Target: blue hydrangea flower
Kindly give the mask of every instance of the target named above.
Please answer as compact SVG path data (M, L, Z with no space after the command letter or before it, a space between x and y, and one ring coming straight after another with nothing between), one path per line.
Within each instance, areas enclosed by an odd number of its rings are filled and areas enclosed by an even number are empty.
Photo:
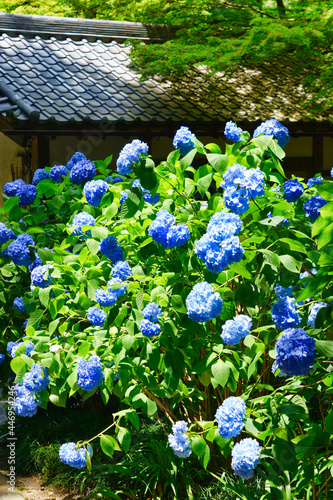
M3 191L7 196L11 197L20 195L20 190L26 186L26 183L21 179L17 179L12 182L9 182L4 185Z
M218 431L222 438L227 439L238 436L239 435L244 426L244 420L246 411L246 407L244 402L240 397L229 396L217 410L215 414L215 418L218 424Z
M78 375L77 384L78 386L87 391L91 391L92 390L100 385L104 378L104 374L102 365L99 356L94 355L89 358L89 361L87 361L82 358L78 358L77 363L78 363L77 370L77 377Z
M288 376L297 376L306 375L313 370L313 366L315 358L315 340L308 335L302 328L297 329L286 329L276 341L276 360L280 369Z
M91 226L95 226L95 221L94 217L86 212L81 212L77 214L73 218L71 226L72 227L76 228L75 229L72 233L73 237L74 236L82 235L91 236L91 231L89 230L82 232L82 227L87 225Z
M159 333L161 329L159 324L154 323L146 319L144 319L139 322L139 328L143 335L149 337L155 336Z
M207 232L214 231L218 231L219 234L221 234L221 238L227 238L236 234L240 233L242 226L242 221L239 216L233 213L217 212L211 218L208 224L207 228Z
M0 364L4 361L5 357L5 355L1 353L0 354Z
M63 177L67 176L69 171L67 167L63 165L56 165L52 167L50 171L50 175L51 179L55 182L60 183L63 181Z
M118 278L122 281L125 281L128 277L132 276L132 271L127 261L119 261L114 264L114 265L112 269L112 275L114 278Z
M15 352L18 347L19 347L20 343L21 342L17 342L9 341L7 344L7 351L10 356L13 357L15 356Z
M253 134L253 138L254 138L261 134L268 135L273 135L277 140L280 147L284 148L289 141L289 133L288 128L284 126L277 120L273 118L265 121L258 126L255 130Z
M142 314L144 318L152 322L157 322L160 316L162 311L160 307L155 303L152 302L147 304L147 306L143 309Z
M6 255L13 261L15 265L21 265L27 267L33 263L30 251L28 245L34 245L33 238L29 235L22 234L17 237L13 242L11 242L7 249Z
M303 204L303 208L305 212L306 217L309 217L311 222L313 222L319 217L321 208L329 202L326 201L319 195L312 197Z
M122 205L125 200L128 199L128 194L127 192L122 190L120 194L120 205Z
M312 278L311 274L307 271L302 272L304 273L300 273L299 278L302 279L307 278L311 278L312 280ZM316 275L317 273L317 269L315 268L313 268L310 270L313 275ZM306 284L303 284L303 286L306 286Z
M31 272L37 267L42 265L42 261L36 251L34 251L35 256L35 260L33 261L31 265L28 266L29 271Z
M126 293L127 289L127 286L121 279L117 278L113 278L109 280L107 284L107 288L108 292L115 294L117 297L118 298ZM121 285L116 288L113 288L112 285L117 285Z
M333 168L332 167L330 174L332 178L333 176Z
M260 460L259 458L261 449L258 442L251 438L246 438L235 444L231 454L232 458L231 466L234 471L235 475L238 475L244 479L247 479L253 476L253 469L259 464Z
M243 131L239 126L238 128L234 121L228 121L225 126L224 133L225 137L233 142L237 142L241 141L241 140L240 136Z
M98 180L96 181L90 181L85 184L83 191L87 201L89 204L95 207L99 207L104 194L106 194L109 188L108 183L102 180Z
M45 168L38 168L34 173L33 179L32 180L32 184L36 186L37 184L43 180L48 179L50 178L50 174L46 172Z
M224 180L221 185L225 190L230 190L236 194L234 190L237 189L239 192L239 197L247 198L246 197L244 189L248 190L248 195L254 199L257 197L263 196L265 192L264 189L265 185L264 176L259 167L255 168L246 169L246 167L237 163L228 168L228 172L225 172L223 176Z
M131 143L126 144L120 152L119 156L116 163L117 167L117 170L120 175L127 175L132 172L132 168L134 163L140 161L140 155L148 155L148 145L145 143L135 138Z
M11 239L15 239L16 237L15 233L4 224L0 222L0 244L4 244L5 243Z
M88 181L94 178L97 172L95 166L93 162L89 160L83 160L74 164L70 171L69 176L70 181L75 185L79 185L84 182Z
M154 203L158 202L160 198L159 193L157 193L153 196L154 195L151 195L150 191L142 187L139 179L135 179L133 182L132 187L138 187L141 189L144 200L149 203Z
M44 265L36 267L31 273L31 283L33 286L37 286L40 288L44 288L52 284L52 279L49 275L49 271L50 265L46 264L48 265Z
M308 318L307 325L308 326L312 327L310 328L315 328L315 322L320 309L328 306L328 304L323 302L319 302L313 304L311 311Z
M208 282L203 282L195 285L190 293L187 297L186 301L187 313L189 318L197 322L205 322L215 318L220 314L222 310L223 302L218 292L214 293L213 288Z
M179 421L172 425L172 429L173 433L168 435L168 439L170 447L172 448L176 456L183 458L188 458L191 453L191 444L189 439L187 435L188 430L186 421Z
M190 152L191 150L195 148L195 143L194 145L193 139L195 139L195 135L191 132L189 128L184 126L181 126L176 133L173 140L173 145L175 149L179 149L180 150L180 154L184 156Z
M224 341L225 342L230 345L235 345L239 343L241 339L248 335L252 326L252 321L250 317L246 315L241 314L236 316L231 320L227 320L225 324L224 324L222 328L222 332L221 336Z
M79 469L86 467L86 453L87 451L83 448L76 449L74 441L68 443L62 444L59 450L59 455L61 462L72 467Z
M285 296L274 303L271 309L271 315L273 320L275 324L278 329L283 330L286 328L294 327L300 324L301 318L299 314L296 309L295 299L291 297Z
M291 285L287 288L277 284L274 288L274 290L278 299L281 299L285 297L292 297L293 295L293 286Z
M34 349L34 344L31 342L30 341L26 348L25 354L30 357L31 355L31 353ZM39 330L42 328L38 327Z
M118 182L122 182L125 180L122 177L118 176L108 176L107 178L106 176L106 181L115 184L120 183Z
M15 413L21 416L31 417L37 413L37 408L41 401L35 399L35 393L30 391L24 386L15 385L16 396L14 404Z
M97 307L90 307L88 310L87 319L95 326L102 326L105 322L107 316L105 312L99 308Z
M124 260L124 256L123 251L119 243L115 237L111 235L101 241L99 248L102 254L104 255L109 259L110 259L112 263L116 263L118 261L122 261Z
M166 210L160 210L156 215L156 219L152 222L148 229L148 234L153 238L155 242L162 245L162 246L167 247L167 236L169 229L174 223L175 219L173 215L172 215Z
M172 225L169 229L167 233L167 239L166 244L168 248L172 249L183 245L187 243L190 238L190 232L188 227L184 224L180 224L176 225Z
M324 179L321 174L320 175L312 178L308 179L307 183L307 187L310 188L314 186L314 185L318 185L321 184Z
M277 375L278 377L282 377L286 376L286 374L282 372L282 371L279 367L277 361L275 360L272 365L272 369L271 370L274 375L276 375L276 371L279 370L279 373Z
M27 388L29 391L38 392L46 389L50 381L48 373L48 369L39 364L33 364L29 372L26 373L23 379L23 386Z
M25 312L26 310L26 309L23 302L23 298L21 297L16 297L14 300L13 305L21 312Z
M304 189L301 183L296 179L291 179L283 183L284 193L284 198L289 202L296 202L300 197L304 191Z
M248 190L242 187L238 189L236 188L229 188L224 191L223 198L226 207L234 213L240 215L244 214L249 208L250 195Z
M112 292L106 291L102 289L96 289L95 292L96 301L98 302L101 307L109 307L114 305L117 301L117 294L115 294L113 289Z
M87 160L86 156L82 153L81 152L77 152L75 153L74 153L70 160L67 162L66 166L67 170L71 170L75 164L76 165L78 162L82 161Z

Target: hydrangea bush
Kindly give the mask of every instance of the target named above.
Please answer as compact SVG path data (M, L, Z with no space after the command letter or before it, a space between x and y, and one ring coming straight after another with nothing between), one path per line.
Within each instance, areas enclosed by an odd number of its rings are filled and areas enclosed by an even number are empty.
M330 277L333 273L333 182L316 177L309 181L286 177L281 163L289 136L286 128L273 119L257 128L253 138L229 121L225 131L231 142L223 153L217 144L203 145L186 126L175 134L175 148L163 162L155 166L146 144L137 139L123 148L116 163L120 177L110 175L109 159L92 162L77 152L67 164L36 171L32 186L18 180L4 186L5 202L1 212L1 320L0 371L4 393L15 383L17 414L28 418L52 405L65 407L69 397L89 398L97 393L106 406L111 397L119 399L119 410L98 436L84 435L80 443L62 443L59 459L75 468L91 467L94 442L99 439L102 450L111 457L115 449L128 452L133 428L139 429L143 419L158 419L167 433L163 446L174 449L176 469L186 460L196 460L215 475L227 469L238 477L232 488L242 498L247 498L243 481L260 473L269 498L310 498L313 492L327 492L332 464L328 449L333 428L333 412L329 409L332 390L332 299Z

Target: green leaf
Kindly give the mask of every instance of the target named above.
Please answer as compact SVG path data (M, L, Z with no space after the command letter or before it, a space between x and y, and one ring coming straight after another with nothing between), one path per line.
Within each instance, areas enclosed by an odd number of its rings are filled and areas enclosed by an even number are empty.
M99 248L100 243L97 241L93 239L87 239L87 246L90 252L94 255L98 254Z
M191 439L191 447L194 454L199 458L201 458L204 454L206 450L206 440L201 437L196 436L192 438Z
M117 215L119 209L118 205L114 202L112 204L106 208L103 209L103 214L108 222L109 221L116 215Z
M49 397L50 402L56 406L66 408L67 394L64 392L59 395L55 394L50 394Z
M328 432L322 432L320 426L315 424L306 435L299 440L296 444L296 455L298 459L302 460L306 458L314 458L315 454L326 448L329 444L329 438L330 436Z
M333 357L333 341L317 340L316 341L316 351L320 354L326 357Z
M44 306L46 308L48 306L50 298L50 288L48 287L44 289L43 288L39 289L39 293L38 291L40 301L43 307Z
M33 311L30 316L27 323L27 327L32 326L36 327L34 328L36 329L45 311L38 309L34 311Z
M284 266L291 272L299 274L301 270L301 262L298 261L293 257L289 255L280 255L278 257Z
M126 428L122 427L118 427L118 432L117 437L120 444L124 451L127 453L130 447L131 441L131 432Z
M273 447L273 456L276 461L279 465L283 471L286 470L292 472L297 472L298 466L298 461L296 457L295 446L291 443L284 440L278 437L275 437Z
M329 433L329 434L333 434L333 410L332 412L331 410L325 418L325 431Z
M230 369L228 364L227 364L220 359L214 364L213 364L211 368L212 374L215 380L224 388L228 380L229 376Z
M120 448L119 447L117 443L117 442L112 436L108 435L102 435L100 438L100 445L102 450L107 456L112 457L115 450Z
M78 356L82 357L84 358L88 353L90 349L90 343L87 341L83 341L80 345L78 351Z
M227 169L229 158L227 155L218 154L214 153L210 153L212 154L207 154L207 158L210 164L215 170L221 174L223 174Z
M21 368L22 368L26 365L24 360L20 357L16 357L12 359L10 363L10 366L12 370L15 374L18 374Z
M320 235L318 239L318 250L319 250L330 243L332 243L333 241L333 222L331 223L330 223Z
M293 240L288 238L280 238L279 241L280 243L284 243L289 247L291 251L294 251L304 253L306 254L307 252L306 248L304 246L301 242L297 240Z
M321 184L317 185L316 186L317 189L319 193L325 200L329 201L333 200L333 181L328 180L324 180Z
M183 172L187 169L186 168L190 166L197 152L196 148L194 148L185 156L179 161L179 165L182 173Z

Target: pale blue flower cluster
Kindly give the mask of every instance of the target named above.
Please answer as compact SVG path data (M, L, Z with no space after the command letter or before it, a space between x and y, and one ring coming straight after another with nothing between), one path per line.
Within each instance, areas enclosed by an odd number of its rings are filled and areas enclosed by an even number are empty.
M300 324L301 318L299 314L296 309L295 300L293 297L285 296L274 303L271 309L271 315L274 322L276 326L279 330L283 330L286 328L292 328Z
M261 448L258 442L251 438L246 438L235 444L231 454L232 458L231 466L234 471L235 475L238 475L244 479L247 479L253 476L253 472L254 468L258 465L260 461L259 457L260 457Z
M85 155L84 154L80 152L77 152L72 155L71 159L67 162L66 166L67 170L71 170L75 164L76 164L81 161L83 161L87 159Z
M308 335L301 327L297 329L286 329L276 341L276 359L278 367L288 376L297 376L306 375L313 370L313 366L315 357L315 340Z
M172 425L172 430L173 434L169 434L168 437L169 445L173 450L176 456L180 458L188 458L191 453L191 444L189 439L187 436L188 429L187 422L183 421L179 421Z
M133 170L132 168L134 164L140 160L140 155L148 155L148 145L145 143L135 138L131 143L126 144L120 152L116 163L117 167L117 170L120 175L129 175Z
M148 234L153 238L155 242L162 245L163 247L171 249L186 244L190 237L190 233L188 227L184 224L174 225L175 219L167 210L160 210L156 215L156 219L152 222L148 229Z
M89 357L89 361L87 361L82 358L78 358L77 363L77 377L78 375L77 384L78 386L87 391L91 391L96 387L100 386L104 378L104 374L102 365L99 356L95 355Z
M227 172L223 174L224 180L221 185L224 189L224 198L225 206L235 213L241 215L247 211L249 207L249 203L251 196L254 200L257 197L263 196L265 193L264 186L265 188L264 176L259 167L247 169L242 165L236 163L229 168Z
M96 289L95 292L95 296L96 300L102 308L103 307L109 307L114 305L117 301L117 294L113 293L113 289L112 292L106 291L103 289Z
M283 183L284 193L283 195L285 199L289 202L296 202L304 192L304 189L301 183L296 179L291 179Z
M46 172L45 168L38 168L34 173L32 181L32 184L36 186L37 184L43 180L48 179L50 178L50 174Z
M293 295L293 286L291 285L287 288L277 284L274 288L275 293L278 299L281 299L285 297L292 297Z
M220 314L222 310L223 302L218 292L214 293L213 288L208 282L202 282L195 285L190 293L187 297L186 301L187 313L189 318L197 322L205 322L215 318Z
M224 133L225 137L230 140L234 142L238 142L242 140L241 139L240 136L243 131L240 127L237 127L236 123L232 121L228 121L225 126Z
M15 342L11 341L7 343L7 350L8 354L12 357L15 357L15 353L17 348L21 345L22 342L19 341ZM25 354L30 357L31 353L34 349L34 344L31 342L30 341L28 345L27 343Z
M99 248L99 249L103 255L105 255L112 263L116 263L118 261L123 261L124 259L123 251L119 243L115 237L111 235L101 241Z
M0 223L0 244L4 244L5 243L11 239L15 239L16 237L15 233L4 224L1 221Z
M312 197L303 204L303 208L305 212L306 217L309 217L311 222L313 222L319 217L321 208L329 202L326 201L319 195Z
M63 177L67 176L69 172L68 168L66 166L62 165L56 165L52 167L50 171L50 175L51 179L55 182L60 183L63 181Z
M38 406L41 402L39 398L36 400L35 392L31 391L24 386L16 385L15 388L16 396L14 404L15 413L21 416L31 417L36 414Z
M311 311L308 317L307 326L310 326L311 328L315 328L315 322L320 309L324 308L328 306L328 304L323 302L317 302L319 303L314 303L311 309Z
M137 187L141 189L144 200L149 203L154 203L158 202L160 198L159 193L157 193L153 196L154 195L151 195L150 191L142 187L139 179L135 179L133 182L132 187Z
M284 126L276 119L272 118L272 119L267 120L259 125L255 130L253 134L254 138L261 134L268 135L273 135L277 140L280 147L284 148L289 141L289 133L288 128Z
M314 185L318 185L321 184L324 179L321 174L320 175L312 178L308 179L307 183L307 187L310 188L314 186Z
M21 312L25 312L26 310L26 309L23 302L23 298L21 297L16 297L14 300L13 305Z
M97 172L95 166L93 162L89 160L83 160L74 164L70 171L69 176L70 181L75 185L79 185L90 180L94 178Z
M39 392L46 389L50 381L48 373L48 369L39 364L33 364L29 372L25 374L22 385L30 391L35 392Z
M21 265L27 267L32 264L33 260L32 259L30 250L28 245L33 245L34 243L32 236L25 234L21 234L12 242L10 244L4 253L8 257L17 265Z
M103 326L107 316L105 312L104 311L97 307L90 307L88 310L87 318L90 322L92 324L95 326Z
M195 143L194 145L193 139L195 139L195 135L191 132L189 128L184 126L181 126L176 133L173 140L173 145L175 149L179 149L180 150L180 154L184 156L190 152L191 150L195 148Z
M120 205L122 205L124 201L128 199L128 194L127 192L122 190L120 193Z
M99 207L104 194L106 194L109 188L108 183L100 179L95 181L90 181L85 184L83 191L87 201L89 204L95 207Z
M146 307L143 309L142 314L145 319L141 320L139 323L139 328L142 333L146 336L151 337L159 333L161 328L159 324L157 324L158 320L161 315L161 308L155 303L148 303Z
M231 396L227 398L217 410L215 414L215 418L218 424L218 431L222 438L227 439L238 436L239 435L244 426L244 421L246 410L245 402L239 397Z
M153 322L157 322L162 312L161 308L155 303L151 302L147 304L147 306L143 309L142 313L143 317L148 320Z
M199 259L203 260L207 268L213 272L218 273L233 263L238 262L242 259L244 252L237 235L240 231L242 226L242 220L235 214L231 213L217 212L211 219L207 227L207 231L197 242L195 246L195 252Z
M76 214L73 219L71 225L71 227L75 228L73 232L72 233L73 236L91 236L91 231L89 230L82 232L82 227L85 226L93 226L95 225L95 221L94 217L86 212L81 212L77 214Z
M222 332L221 336L224 342L230 345L235 345L239 343L241 339L248 335L252 326L252 321L250 317L246 315L241 314L235 316L234 319L226 321L222 328Z
M35 200L37 196L37 191L36 186L30 184L26 184L21 178L16 180L5 184L3 191L6 195L10 197L15 196L19 196L19 206L28 206L32 204Z
M61 462L72 467L79 469L86 467L86 452L89 452L83 448L76 449L74 441L69 443L62 444L59 450L59 457Z
M127 261L117 261L114 265L112 269L112 275L114 278L118 278L122 281L125 281L128 277L132 276L132 270Z
M32 272L31 273L31 284L40 288L44 288L52 284L52 279L49 275L49 271L50 265L46 264L48 265L37 266L39 267L34 268Z

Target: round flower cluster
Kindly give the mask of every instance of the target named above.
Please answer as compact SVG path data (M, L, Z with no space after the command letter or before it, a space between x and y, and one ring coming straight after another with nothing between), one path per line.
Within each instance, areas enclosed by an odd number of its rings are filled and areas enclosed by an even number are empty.
M155 303L148 303L146 307L143 309L142 314L145 319L139 322L139 328L142 333L147 337L151 337L159 333L161 328L159 324L157 324L158 320L161 315L161 308Z
M258 442L251 438L246 438L235 444L231 454L232 458L231 466L237 476L238 475L244 479L247 479L253 476L253 469L258 465L260 461L259 459L261 448Z
M318 185L321 184L324 179L321 174L320 175L312 178L308 179L307 183L307 187L310 188L314 186L314 185Z
M289 133L288 128L284 126L277 120L273 118L265 121L258 126L255 130L253 134L254 138L261 134L268 135L273 135L277 140L280 147L284 148L289 141Z
M23 302L23 298L19 297L16 297L14 300L13 305L21 312L25 312L26 310L26 309Z
M304 189L301 183L296 179L291 179L283 183L284 193L284 198L289 202L296 202L304 192Z
M31 273L31 284L40 288L44 288L52 284L52 279L49 275L48 271L50 267L50 265L46 264L48 265L37 266L39 267L34 268L32 272Z
M120 182L122 182L125 180L122 177L118 176L107 176L106 179L107 182L111 183L116 184Z
M285 297L292 297L293 295L293 288L291 285L287 288L277 284L274 288L275 293L278 299L281 299Z
M77 381L77 385L81 388L87 391L91 391L92 390L100 385L104 378L103 368L100 360L99 356L95 355L90 357L88 362L82 358L78 358L77 363L77 374L78 378Z
M172 249L173 248L184 245L188 241L190 237L190 233L188 227L184 224L174 225L175 219L167 210L160 210L156 215L156 219L152 222L148 229L148 234L153 238L155 242L162 245L163 247Z
M186 301L187 313L189 318L197 322L205 322L217 317L222 311L223 302L218 292L214 293L213 288L208 282L203 282L195 285L190 293L187 297Z
M121 281L125 281L128 277L132 276L132 271L127 261L117 261L114 265L112 269L112 276L121 280Z
M126 283L123 283L123 280L119 278L112 278L108 281L107 286L107 291L112 294L113 294L118 298L125 294L127 290L127 286Z
M15 233L4 224L0 222L0 244L4 244L5 243L11 239L15 239L16 237Z
M94 217L86 212L80 212L74 216L71 226L75 228L73 232L72 233L73 236L79 236L77 235L84 236L82 235L91 236L91 231L89 230L82 232L82 227L87 225L88 226L93 226L95 225L95 221Z
M33 245L34 243L32 236L25 234L21 234L12 242L10 244L6 250L5 255L11 259L15 265L22 265L27 267L32 264L33 260L32 259L30 250L28 245Z
M137 187L141 189L144 200L149 203L154 203L158 202L160 198L159 193L157 193L153 196L154 195L151 195L150 191L142 187L139 179L135 179L133 182L132 187Z
M103 326L107 316L105 312L97 307L90 307L88 310L87 319L95 326Z
M301 318L299 314L296 310L295 299L289 296L285 296L274 303L271 309L271 315L273 320L275 324L278 329L283 330L286 328L294 327L300 324Z
M218 424L218 431L222 438L227 439L235 437L240 433L244 426L244 420L246 411L246 407L244 402L240 397L229 396L217 410L215 414L215 418Z
M86 467L86 455L87 449L83 448L76 449L74 441L68 443L62 444L59 450L59 457L61 462L72 467L79 469Z
M16 180L5 184L3 191L6 195L10 197L15 196L19 196L19 206L28 206L32 204L35 200L37 196L37 191L36 186L30 184L26 184L21 178Z
M241 314L236 316L231 320L227 320L225 324L224 324L222 328L222 332L221 336L224 341L225 342L230 345L235 345L239 343L241 339L248 335L250 331L252 325L252 321L250 317L246 315Z
M74 165L81 161L83 161L87 159L85 155L84 154L80 152L75 152L77 153L74 153L70 160L67 162L66 166L67 170L71 170L72 169Z
M20 346L22 342L15 342L11 341L7 343L7 350L8 354L12 357L16 357L15 356L16 349ZM29 342L26 347L26 349L25 354L30 357L31 353L34 349L34 344L31 342Z
M148 145L145 143L135 138L131 143L126 144L120 152L119 156L116 163L118 173L122 175L127 175L132 172L132 168L134 163L139 161L141 155L148 155Z
M319 302L313 304L311 311L308 318L307 325L308 326L312 327L310 328L315 328L315 322L320 309L324 308L328 306L328 304L323 302Z
M26 373L23 379L23 386L30 391L34 392L38 392L46 389L50 381L48 373L48 369L39 364L33 364L30 371Z
M38 405L41 403L40 399L36 399L35 392L31 391L24 386L15 385L16 396L14 404L15 413L21 416L31 417L36 414Z
M43 180L48 179L50 178L50 174L46 172L45 168L38 168L34 173L33 179L32 180L32 184L36 186L37 184Z
M241 141L240 134L244 131L240 128L232 121L228 121L225 126L224 133L225 137L230 140L234 142L238 142Z
M213 272L218 273L233 263L238 262L243 258L244 251L240 244L239 237L234 235L239 233L243 223L237 215L228 213L218 212L211 219L207 227L207 231L197 242L195 246L195 252L199 259L203 260L207 268Z
M9 182L4 185L3 191L7 196L11 197L15 196L19 196L20 189L24 188L26 184L24 180L22 179L17 179L12 182Z
M288 329L283 332L276 342L276 358L277 364L281 371L288 376L293 376L306 375L313 370L313 366L315 357L315 340L308 335L302 328L297 329Z
M53 181L59 183L61 183L63 179L63 177L67 176L67 175L69 171L67 167L63 165L56 165L52 167L50 171L50 176Z
M72 183L76 185L80 185L82 183L90 180L94 178L97 172L95 166L93 162L89 160L83 160L74 164L70 171L69 178Z
M102 308L103 307L109 307L114 305L117 301L117 294L115 294L113 289L112 292L106 291L103 289L96 289L95 292L95 296L96 300Z
M329 202L326 201L319 195L312 197L303 204L303 208L305 212L306 217L309 217L311 222L313 222L319 217L321 208Z
M83 192L86 198L87 202L91 205L95 207L99 207L101 202L102 198L109 188L108 183L102 180L95 181L90 181L85 184Z
M115 237L111 235L101 241L99 248L99 249L103 255L105 255L112 263L116 263L118 261L123 261L124 259L123 251L119 243Z
M169 434L168 437L169 445L173 450L176 456L183 458L188 458L191 453L191 444L186 434L188 431L187 422L183 421L179 421L172 425L172 430L173 434Z
M36 251L34 251L35 256L35 260L33 261L31 265L28 266L28 268L30 272L37 267L42 265L42 261Z
M184 126L181 126L176 133L173 140L173 145L175 149L179 149L180 150L180 154L184 156L190 152L191 150L195 148L195 143L194 145L193 139L195 139L195 135L191 132L189 128Z
M253 199L264 195L265 191L264 175L258 167L256 169L252 168L248 169L244 166L236 163L228 169L228 171L223 175L224 179L220 186L225 189L224 194L224 198L225 206L235 213L241 215L247 211L249 207L249 201L252 196Z

